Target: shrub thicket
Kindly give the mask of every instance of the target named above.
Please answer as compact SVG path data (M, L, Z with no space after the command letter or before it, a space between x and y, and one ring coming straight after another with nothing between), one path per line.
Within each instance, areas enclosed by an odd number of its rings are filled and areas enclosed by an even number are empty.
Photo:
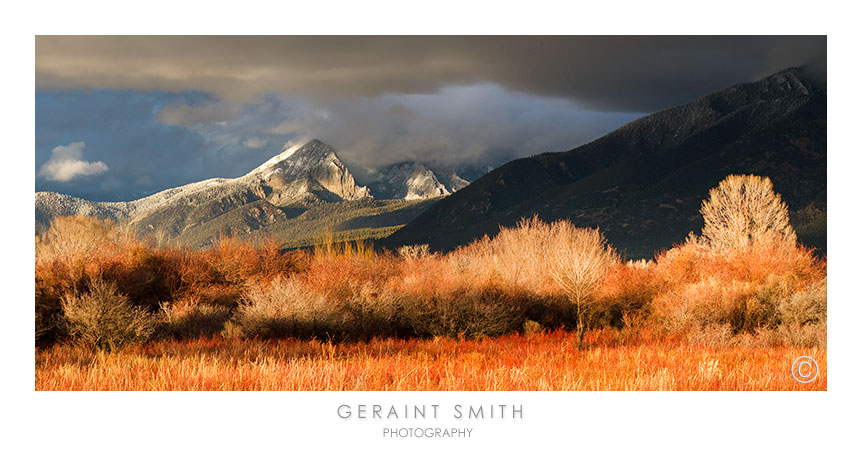
M295 273L307 265L308 255L298 252L283 254L273 243L257 246L230 238L223 239L210 249L197 251L179 248L163 248L134 238L109 222L86 217L62 217L54 220L46 232L36 237L35 300L36 322L36 343L43 346L67 336L69 332L65 327L62 299L67 296L90 292L92 280L113 283L132 305L154 314L164 307L166 322L160 330L171 336L189 337L196 329L202 334L211 331L221 315L235 308L246 285L255 282L266 282L279 276ZM191 326L191 318L211 323L206 327Z
M398 253L376 252L364 244L330 243L317 246L314 252L281 253L275 245L255 246L228 238L205 250L162 248L136 240L101 221L83 218L57 219L50 230L36 239L36 340L41 346L70 335L105 348L146 337L153 326L144 319L158 319L158 337L186 338L219 334L270 337L288 336L365 339L377 336L478 337L561 328L578 331L581 343L670 336L705 344L741 343L766 345L777 343L824 345L827 307L826 263L795 243L794 234L784 219L785 207L772 192L769 180L748 176L730 176L702 207L707 220L702 239L692 234L688 241L646 261L622 262L597 230L576 228L568 221L546 223L534 217L446 254L431 253L423 246L402 248Z

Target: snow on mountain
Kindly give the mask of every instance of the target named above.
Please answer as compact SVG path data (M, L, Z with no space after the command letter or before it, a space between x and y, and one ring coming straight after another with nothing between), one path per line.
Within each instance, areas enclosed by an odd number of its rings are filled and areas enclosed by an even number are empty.
M469 183L452 171L436 173L420 163L406 162L391 166L378 172L380 179L368 187L358 185L347 167L340 160L332 147L316 139L303 144L290 147L243 176L235 178L215 178L171 188L130 202L94 202L57 193L40 192L35 195L35 211L37 230L44 230L56 216L86 215L126 222L134 229L141 231L162 231L170 238L224 222L220 217L230 212L236 217L240 211L262 209L270 213L254 220L254 227L261 228L284 220L285 212L305 209L333 202L365 200L419 200L448 195Z
M470 183L459 177L454 171L437 173L418 162L402 162L384 168L378 171L380 177L376 182L369 184L369 188L376 198L385 199L424 199L448 195Z
M452 193L465 187L471 183L467 180L458 175L456 171L452 170L447 171L442 171L437 174L439 179Z
M365 187L358 186L346 166L340 161L332 147L316 139L301 146L289 148L241 178L244 182L268 185L274 189L282 190L296 181L314 181L333 194L345 200L352 200L364 198L370 196L369 190ZM305 184L304 189L311 190L314 186Z
M35 193L36 225L45 227L55 216L88 215L120 221L129 220L132 225L142 223L151 230L155 227L156 220L177 223L175 232L179 232L190 223L198 224L240 205L264 199L276 206L304 206L339 200L355 200L370 197L370 191L365 187L357 186L349 171L336 155L334 149L318 140L312 140L302 145L291 147L245 175L237 178L214 178L164 190L134 201L110 203L94 202L56 193L44 192Z
M130 209L129 203L121 202L94 202L74 197L69 195L51 192L35 192L35 216L37 231L47 227L52 219L59 216L90 216L117 221L127 218Z

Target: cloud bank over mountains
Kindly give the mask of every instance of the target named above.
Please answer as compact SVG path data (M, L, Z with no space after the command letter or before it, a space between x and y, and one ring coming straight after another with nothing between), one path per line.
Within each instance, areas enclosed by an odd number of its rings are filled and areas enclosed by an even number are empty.
M356 177L370 183L374 168L410 160L438 167L492 167L514 158L550 151L562 151L583 144L645 114L676 105L736 83L751 81L785 67L809 64L824 68L826 37L718 37L414 36L37 36L36 41L37 190L50 190L104 200L119 200L210 177L237 177L285 148L315 137L335 147L346 165L370 169L365 175L357 168ZM88 142L87 158L55 160L52 149L81 141Z
M495 83L509 90L545 97L564 98L588 108L606 111L647 112L665 108L733 83L757 79L786 67L812 63L825 60L825 37L722 36L310 36L39 36L36 40L36 82L39 87L78 88L109 88L166 91L200 90L232 103L250 102L263 93L278 92L317 98L374 97L389 93L433 93L446 86Z

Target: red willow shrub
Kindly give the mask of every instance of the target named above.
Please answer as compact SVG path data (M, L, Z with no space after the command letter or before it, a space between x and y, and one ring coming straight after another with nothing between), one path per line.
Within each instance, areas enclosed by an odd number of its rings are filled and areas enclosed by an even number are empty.
M161 330L154 337L185 338L217 334L274 337L290 335L365 339L377 336L468 337L498 336L512 332L586 328L578 335L586 343L630 343L662 337L706 343L733 341L739 336L762 337L761 343L824 344L826 307L826 264L806 249L785 241L756 240L748 247L716 250L694 237L646 262L620 262L596 231L581 230L566 222L546 223L534 218L444 255L405 249L398 256L359 245L320 246L312 252L282 252L274 243L256 245L228 238L205 250L153 246L95 219L76 217L56 220L49 231L36 238L36 334L39 344L49 343L67 335L61 301L64 296L86 294L94 280L112 284L132 305L160 318ZM597 256L606 256L576 298L585 308L576 316L571 295L557 282L560 254L553 252L582 232Z
M157 247L135 238L107 222L87 217L65 217L55 219L48 231L36 237L35 297L36 311L36 343L51 342L65 335L61 301L64 296L87 293L94 281L104 281L115 286L118 293L128 298L131 304L153 313L176 302L218 304L231 308L237 304L243 290L248 283L273 280L276 276L294 273L307 267L308 257L302 253L282 253L275 244L254 245L230 238L219 241L211 249L200 251L178 248Z

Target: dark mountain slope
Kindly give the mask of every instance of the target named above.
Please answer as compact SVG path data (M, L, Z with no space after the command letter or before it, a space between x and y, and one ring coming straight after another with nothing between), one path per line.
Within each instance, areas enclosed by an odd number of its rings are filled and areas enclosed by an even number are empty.
M790 208L792 217L802 241L809 245L825 248L826 164L826 88L797 69L787 69L757 82L737 85L681 106L638 119L593 142L564 153L549 153L509 162L435 205L383 242L389 248L411 243L427 243L436 249L449 250L483 235L497 233L499 225L511 226L521 218L536 214L547 221L569 217L579 226L600 227L610 241L632 258L647 257L684 239L689 231L699 231L702 221L697 211L702 200L729 173L752 173L770 177Z

